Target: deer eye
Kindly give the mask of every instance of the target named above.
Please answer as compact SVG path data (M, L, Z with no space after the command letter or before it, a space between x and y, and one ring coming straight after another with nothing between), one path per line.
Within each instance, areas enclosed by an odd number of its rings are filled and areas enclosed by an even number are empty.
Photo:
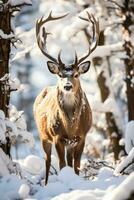
M79 74L78 73L74 75L74 78L78 78Z

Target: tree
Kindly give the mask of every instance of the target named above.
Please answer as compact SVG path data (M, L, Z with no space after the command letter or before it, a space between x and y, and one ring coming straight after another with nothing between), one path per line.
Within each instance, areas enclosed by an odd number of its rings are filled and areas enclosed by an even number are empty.
M134 76L134 64L133 66L134 60L134 47L132 41L133 30L134 22L133 18L134 6L134 2L131 0L126 0L122 1L122 4L120 4L115 1L110 0L115 6L115 10L118 10L118 12L116 12L117 16L121 18L122 20L121 25L123 37L124 42L123 47L126 54L125 58L123 58L125 67L125 72L126 72L125 76L126 86L127 107L128 107L128 121L134 120L134 84L133 80Z
M13 29L11 25L11 20L15 11L19 11L22 6L27 5L31 5L29 0L28 0L26 4L25 1L21 1L21 2L22 3L18 4L14 1L10 3L10 1L6 0L2 0L0 3L0 95L0 109L4 112L6 117L9 117L9 110L10 94L14 89L11 88L9 81L9 63L11 48L11 44L15 45L14 44L17 40L14 35L13 33ZM10 156L10 148L11 144L8 135L6 135L6 143L0 145L4 151L4 152Z
M124 49L126 53L126 58L124 58L124 61L126 73L126 84L127 90L126 92L127 96L128 114L128 121L134 120L134 81L133 83L134 75L134 47L131 39L133 31L132 31L131 27L134 26L133 14L134 10L134 2L131 0L124 0L123 5L124 6L120 6L121 12L123 17L124 16L125 16L122 24L123 30L124 45Z
M119 142L122 136L122 135L121 131L116 123L115 117L114 116L112 112L106 112L105 115L107 127L106 130L106 135L109 137L110 141L110 150L114 153L114 157L115 161L119 159L119 155L121 150L124 150L122 146L120 146ZM97 72L97 82L100 90L101 100L104 103L107 98L108 98L110 94L110 90L107 85L106 82L106 77L104 76L104 72L102 69L102 71L99 75ZM110 68L108 60L109 59L107 56L107 70L109 73L109 77L111 76L110 73ZM95 68L95 63L98 59L99 58L94 58L94 66ZM101 38L100 41L100 45L102 45L101 42ZM102 36L103 38L105 37L103 36ZM97 70L97 68L94 69ZM101 57L100 59L102 59ZM109 71L108 69L109 67ZM101 34L100 35L101 37Z
M102 104L103 103L109 98L111 92L109 86L108 84L107 86L107 79L111 78L112 74L111 66L110 61L110 56L99 57L94 57L93 60L93 64L96 74L98 87L99 87ZM110 140L110 151L114 153L114 157L115 161L119 159L119 156L122 149L124 152L124 147L119 144L122 134L121 130L117 125L115 117L113 113L109 111L110 112L105 112L106 126L105 136L109 138ZM99 44L97 45L104 46L105 44L106 37L104 33L104 29L102 30L101 30L99 38ZM87 29L84 29L85 34L87 38L87 42L91 37L90 34L89 34ZM98 67L97 67L98 65L100 69L102 67L100 74L99 71ZM102 69L103 64L101 63L105 63L106 66L104 67ZM108 77L105 76L105 70L108 75ZM110 16L107 16L107 20L108 18ZM100 7L102 6L100 3Z

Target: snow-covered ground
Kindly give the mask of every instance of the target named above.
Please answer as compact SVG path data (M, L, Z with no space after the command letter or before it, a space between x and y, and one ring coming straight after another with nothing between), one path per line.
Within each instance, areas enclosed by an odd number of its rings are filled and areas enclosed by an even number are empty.
M2 200L16 200L14 199L40 200L89 200L87 199L94 200L104 200L108 199L113 200L122 200L127 198L134 190L134 173L128 176L124 175L123 177L122 175L118 176L114 175L114 170L107 167L103 167L98 171L98 175L93 179L86 180L81 176L75 174L72 168L68 167L63 168L58 174L54 174L49 176L49 181L47 185L48 186L44 186L44 160L34 155L30 155L23 160L16 161L20 164L21 172L19 176L12 174L12 175L7 173L6 175L0 178L0 195L2 198ZM124 194L124 188L126 187L128 188L128 192Z
M74 172L72 168L68 167L63 168L58 174L50 175L48 184L44 187L44 181L43 176L44 178L43 160L38 157L33 155L30 155L24 159L19 161L21 168L21 173L22 179L21 179L15 175L6 174L5 176L1 177L0 182L0 196L3 197L3 200L9 200L22 198L23 199L28 199L47 200L51 199L56 200L68 200L66 199L73 200L85 200L89 199L96 200L103 199L104 196L110 193L127 177L123 176L116 177L118 176L113 175L113 170L105 167L101 168L96 178L92 180L86 180L80 176L77 176Z
M85 175L83 170L82 172L82 168L88 166L88 160L83 157L81 164L82 164L80 176L75 174L72 168L68 167L68 166L59 171L58 166L58 161L56 156L52 153L52 164L50 172L49 180L47 186L44 185L45 173L45 164L44 159L38 156L32 154L27 156L23 159L14 160L14 163L7 157L1 149L0 150L0 196L2 200L13 200L17 199L38 200L90 200L127 200L134 191L134 174L133 170L134 154L134 149L133 144L128 152L128 156L124 157L120 163L116 165L115 169L109 165L101 163L100 161L101 165L95 165L95 163L91 163L90 167L88 167L88 171ZM132 139L133 125L133 120L126 125L126 135L130 135ZM125 140L125 144L130 147L131 140L126 137ZM85 164L87 161L87 165ZM130 199L133 200L133 198Z

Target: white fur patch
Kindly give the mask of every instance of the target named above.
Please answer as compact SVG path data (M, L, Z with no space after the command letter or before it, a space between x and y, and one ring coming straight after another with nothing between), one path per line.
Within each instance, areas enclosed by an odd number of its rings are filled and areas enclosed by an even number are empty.
M75 101L75 96L73 92L69 91L64 91L63 100L66 105L71 105L69 106L74 105Z

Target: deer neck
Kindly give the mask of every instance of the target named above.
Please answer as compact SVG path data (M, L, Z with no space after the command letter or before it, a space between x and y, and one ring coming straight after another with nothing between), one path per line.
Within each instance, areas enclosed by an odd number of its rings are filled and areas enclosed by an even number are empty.
M81 86L75 93L73 92L64 92L58 89L60 88L57 88L57 96L58 104L61 110L63 115L70 121L74 121L72 120L76 118L76 116L78 116L80 111L81 111L82 102L83 92L81 88Z

